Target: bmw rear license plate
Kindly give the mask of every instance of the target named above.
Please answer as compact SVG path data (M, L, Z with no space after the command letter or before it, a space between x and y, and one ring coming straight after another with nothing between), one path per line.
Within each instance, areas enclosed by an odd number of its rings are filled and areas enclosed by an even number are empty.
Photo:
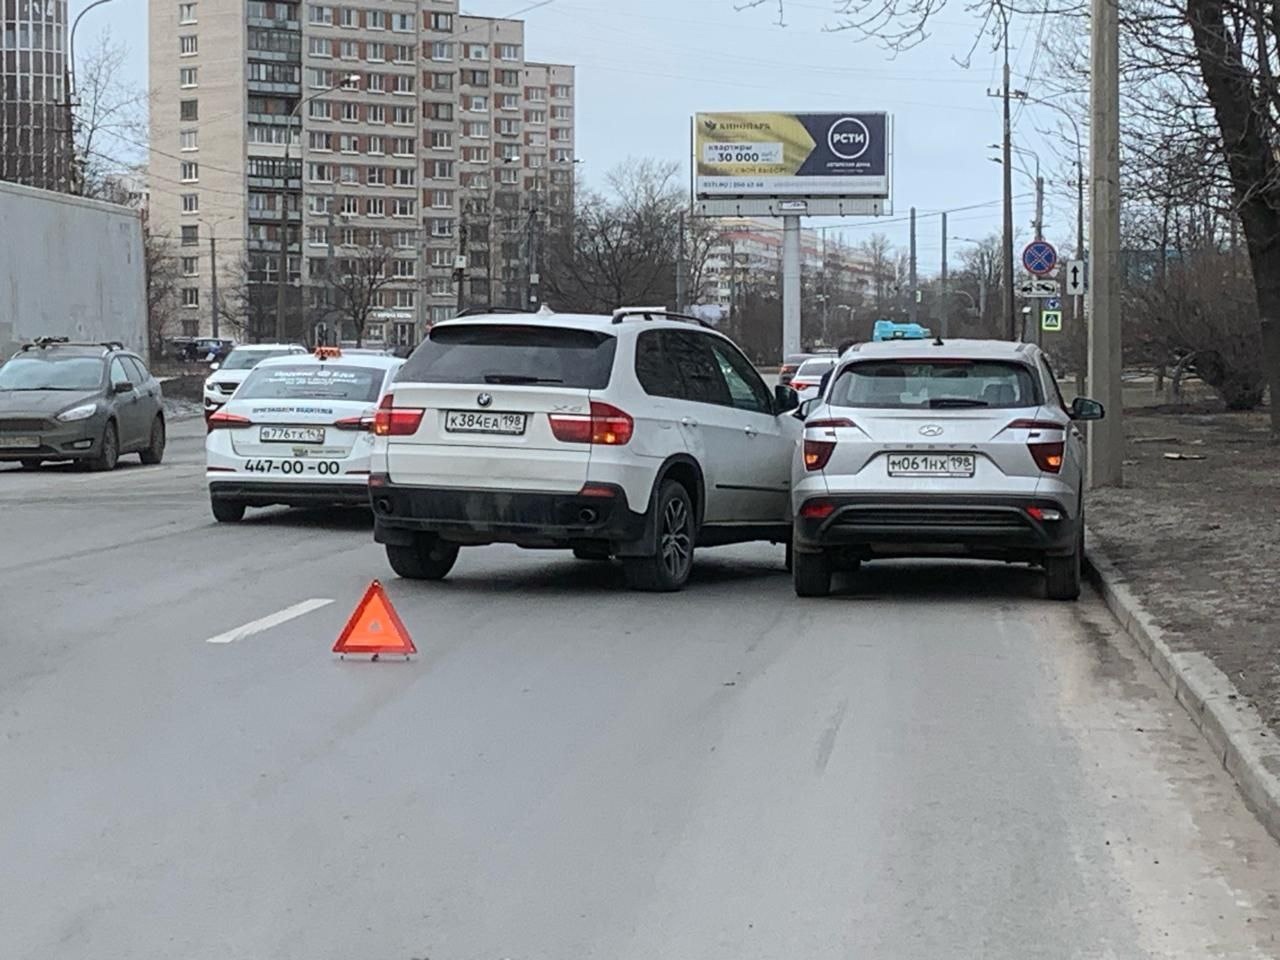
M304 427L262 426L259 433L260 442L269 443L293 443L322 444L325 439L325 429L321 427Z
M909 478L918 477L969 478L974 476L976 456L972 454L947 453L931 454L898 453L888 455L888 476Z
M526 428L527 415L523 413L497 413L462 411L446 411L445 426L446 432L509 435L523 435Z

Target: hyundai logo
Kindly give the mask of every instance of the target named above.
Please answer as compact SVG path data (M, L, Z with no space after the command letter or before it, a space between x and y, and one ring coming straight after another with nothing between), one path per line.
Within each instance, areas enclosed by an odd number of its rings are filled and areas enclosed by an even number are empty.
M919 428L919 432L922 436L929 437L938 437L944 432L942 427L936 424L928 424Z
M493 400L492 396L487 393L482 393L477 396L477 405L483 408L487 408L492 404Z

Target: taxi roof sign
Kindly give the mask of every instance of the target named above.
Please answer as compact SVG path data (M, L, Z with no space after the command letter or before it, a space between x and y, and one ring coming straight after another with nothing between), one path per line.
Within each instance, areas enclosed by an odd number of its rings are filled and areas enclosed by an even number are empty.
M929 338L932 334L930 329L916 323L897 323L887 320L876 320L873 329L873 341L879 342L893 340L917 340Z
M315 348L314 355L319 360L335 359L342 357L342 351L340 347L334 346L324 346L322 345Z

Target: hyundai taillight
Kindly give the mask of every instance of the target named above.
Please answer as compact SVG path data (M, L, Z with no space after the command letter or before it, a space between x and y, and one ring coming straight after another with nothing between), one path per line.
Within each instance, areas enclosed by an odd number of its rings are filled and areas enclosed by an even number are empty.
M211 432L216 429L238 428L251 426L252 422L249 418L227 412L219 409L207 418L207 430Z
M1055 474L1059 473L1063 465L1065 446L1063 441L1054 441L1052 442L1034 442L1028 444L1028 448L1034 460L1041 471Z
M600 445L626 445L633 435L634 422L631 416L614 406L598 401L590 401L590 414L548 414L549 420L553 434L558 441L570 443L586 443Z
M822 499L813 499L805 502L801 507L799 513L802 518L811 519L825 519L835 512L835 506L831 501Z
M834 452L837 442L834 430L841 427L855 427L854 421L843 418L821 419L805 422L806 433L812 430L828 430L828 436L824 438L809 438L808 436L804 439L802 456L806 470L815 471L824 469Z
M378 436L406 436L416 434L426 411L422 408L395 407L393 394L387 394L383 398L375 414L373 425L373 433Z

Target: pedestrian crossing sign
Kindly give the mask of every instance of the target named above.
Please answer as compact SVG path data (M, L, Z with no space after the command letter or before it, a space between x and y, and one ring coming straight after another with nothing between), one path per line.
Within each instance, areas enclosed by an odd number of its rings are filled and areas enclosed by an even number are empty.
M1062 314L1061 310L1044 310L1041 315L1041 326L1043 331L1050 332L1059 332L1062 328Z

